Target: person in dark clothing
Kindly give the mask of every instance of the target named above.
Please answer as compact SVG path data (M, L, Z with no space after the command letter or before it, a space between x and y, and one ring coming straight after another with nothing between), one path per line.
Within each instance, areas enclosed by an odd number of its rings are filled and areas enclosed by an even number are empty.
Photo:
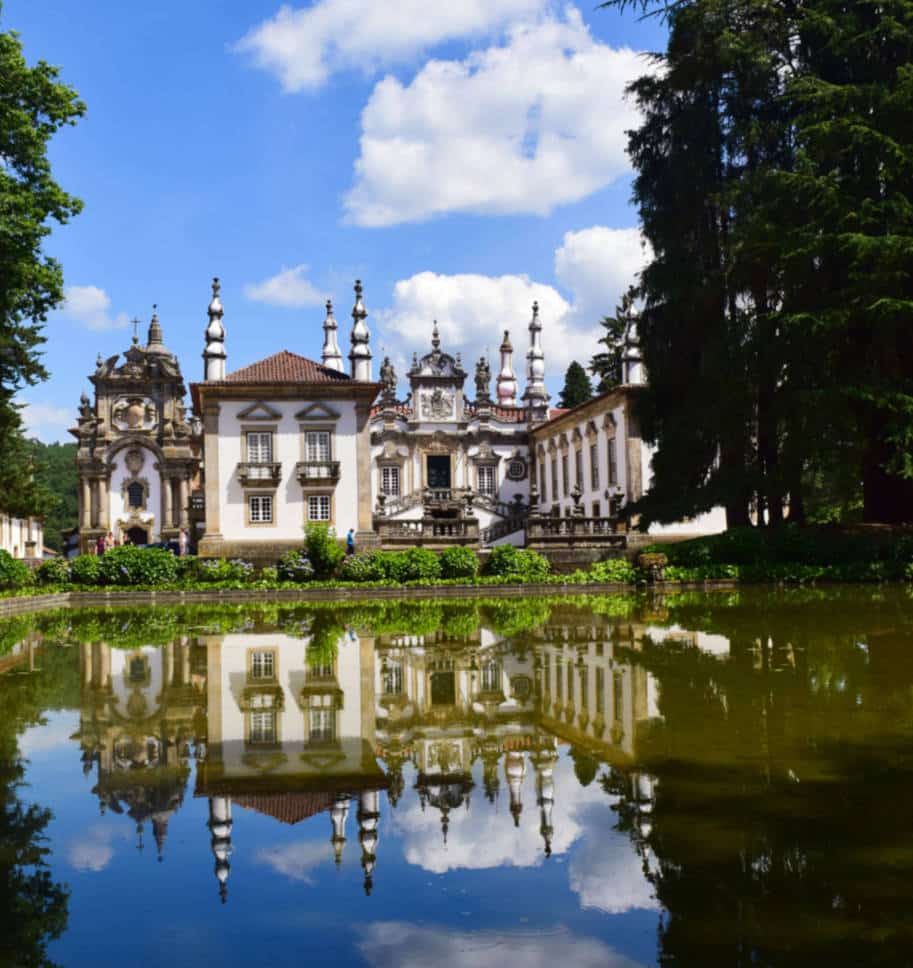
M346 538L346 553L352 556L355 552L355 536L354 529L350 528Z

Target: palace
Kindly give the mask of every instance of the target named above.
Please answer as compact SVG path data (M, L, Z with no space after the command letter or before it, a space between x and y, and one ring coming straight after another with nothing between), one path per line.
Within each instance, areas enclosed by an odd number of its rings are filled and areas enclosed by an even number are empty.
M570 412L549 409L538 305L534 303L528 329L525 386L521 395L509 331L504 330L494 388L488 359L473 364L474 399L467 397L464 361L443 350L436 322L431 327L430 352L414 355L407 373L408 393L400 399L394 365L385 357L375 381L362 285L356 281L347 369L340 349L332 304L328 301L320 363L286 349L234 371L227 371L226 332L218 278L214 280L205 333L203 380L189 385L193 413L188 416L187 391L178 359L166 348L157 312L152 315L145 347L136 336L125 354L96 362L93 401L84 393L73 433L79 443L80 547L85 553L107 532L138 545L174 541L183 529L200 555L274 560L287 549L300 547L304 528L313 521L332 525L340 535L353 529L359 548L462 544L480 548L502 542L546 548L585 545L598 549L626 543L619 513L626 503L639 499L648 480L649 449L642 443L632 405L643 377L633 333L627 343L626 384ZM720 516L682 526L687 533L722 529Z

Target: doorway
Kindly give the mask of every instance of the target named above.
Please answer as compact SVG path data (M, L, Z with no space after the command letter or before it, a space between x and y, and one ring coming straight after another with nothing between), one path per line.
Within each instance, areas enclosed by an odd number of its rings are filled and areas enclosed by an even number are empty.
M427 460L427 486L433 490L448 490L451 486L451 467L449 455L428 455Z
M134 526L126 531L126 536L130 544L141 547L148 544L148 532L145 528L138 526Z

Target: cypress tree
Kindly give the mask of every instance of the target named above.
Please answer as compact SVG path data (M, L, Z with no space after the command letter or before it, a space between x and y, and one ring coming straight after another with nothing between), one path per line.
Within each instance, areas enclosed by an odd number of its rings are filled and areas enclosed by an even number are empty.
M563 408L571 408L586 402L592 398L592 386L585 370L577 361L572 361L566 372L564 385L559 398L559 406Z

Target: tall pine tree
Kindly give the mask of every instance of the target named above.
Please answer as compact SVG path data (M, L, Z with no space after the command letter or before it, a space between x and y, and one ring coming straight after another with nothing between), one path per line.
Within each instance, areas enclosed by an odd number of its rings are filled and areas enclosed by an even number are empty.
M563 408L572 408L586 402L592 398L592 386L585 370L577 361L572 361L566 372L564 385L559 398L559 406Z

